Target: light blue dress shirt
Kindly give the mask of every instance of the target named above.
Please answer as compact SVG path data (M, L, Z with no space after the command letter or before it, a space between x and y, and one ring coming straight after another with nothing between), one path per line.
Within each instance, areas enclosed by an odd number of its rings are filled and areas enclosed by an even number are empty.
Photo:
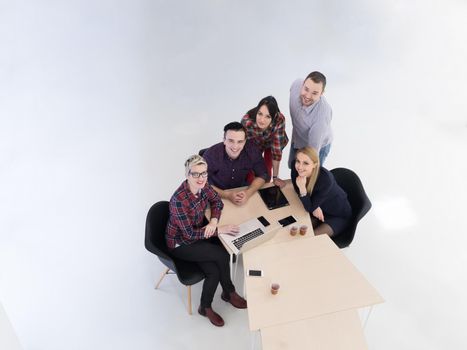
M293 126L292 135L292 142L291 151L289 159L289 166L295 156L293 149L299 149L307 146L315 148L319 154L321 148L331 144L333 137L331 126L332 114L332 108L322 95L319 100L310 106L304 107L301 102L300 95L301 88L303 84L304 79L298 79L292 83L290 91L290 102L289 100L290 114Z

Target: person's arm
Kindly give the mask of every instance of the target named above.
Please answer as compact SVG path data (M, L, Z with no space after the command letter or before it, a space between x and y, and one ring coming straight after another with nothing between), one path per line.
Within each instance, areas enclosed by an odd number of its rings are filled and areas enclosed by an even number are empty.
M312 113L312 118L313 122L308 132L308 145L313 148L319 153L320 149L323 145L323 141L329 133L331 116L332 111L324 106L318 106Z
M222 199L227 199L231 201L232 202L234 202L233 198L235 194L235 192L231 190L223 190L213 185L211 185L212 187L218 194Z
M317 121L312 124L312 125L309 130L308 135L308 146L312 147L313 148L319 153L324 137L325 134L327 134L327 128L328 128L327 124L322 121Z
M248 187L246 190L247 200L260 188L265 184L265 180L264 179L260 177L256 177Z
M320 172L319 176L318 174L318 179L312 191L312 193L302 197L300 197L302 203L304 207L308 212L313 213L327 198L331 190L333 185L330 178L328 173L325 170Z
M205 238L208 238L214 235L217 235L218 231L218 224L221 214L224 205L218 193L213 189L211 185L206 184L204 190L208 199L211 213L209 224L205 228Z
M273 183L281 188L285 186L286 182L279 177L279 173L280 161L274 160L272 161L273 167Z
M272 169L273 179L278 178L279 174L280 162L280 160L274 160L273 158L272 163Z
M247 189L236 193L234 200L236 204L241 205L247 202L248 199L262 186L270 179L261 152L257 146L252 143L248 150L251 161L252 166L251 167L255 175L254 179Z
M233 203L240 206L240 205L244 205L253 194L266 183L264 179L260 177L256 177L248 187L247 189L235 192L234 195L233 199Z
M273 170L273 180L274 184L280 187L285 186L285 182L279 178L280 162L282 158L282 151L288 143L288 139L287 135L285 131L285 118L281 113L277 117L277 121L272 133L272 139L271 150Z
M218 220L220 219L221 213L224 206L220 196L213 186L208 183L205 186L204 190L206 193L208 199L211 212L211 219L214 218Z

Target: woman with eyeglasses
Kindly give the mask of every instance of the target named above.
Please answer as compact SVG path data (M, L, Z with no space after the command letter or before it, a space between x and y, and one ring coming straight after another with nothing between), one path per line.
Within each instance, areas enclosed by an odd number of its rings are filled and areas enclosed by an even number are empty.
M352 210L345 191L338 185L332 173L323 167L320 167L318 152L314 148L306 147L296 151L295 167L292 172L292 181L295 189L299 196L304 207L310 214L311 220L315 235L326 234L333 236L340 234L348 225Z
M219 282L223 291L220 298L238 308L247 308L247 301L237 294L230 277L229 255L217 237L221 233L234 235L239 232L239 227L235 225L229 225L217 226L223 208L223 204L220 197L207 181L207 163L200 155L193 155L185 163L185 172L186 178L172 196L169 205L170 215L166 231L166 239L167 245L172 255L180 259L197 263L206 276L203 285L200 304L198 312L209 319L216 326L224 326L224 319L212 309L213 298ZM211 216L209 221L204 217L205 209L210 206Z
M260 100L257 107L250 109L242 119L241 121L247 131L247 138L253 140L262 151L269 174L273 179L274 184L281 187L285 186L285 182L279 178L279 172L280 162L282 158L282 151L286 146L288 142L288 138L285 129L285 117L280 111L276 99L272 96L267 96Z

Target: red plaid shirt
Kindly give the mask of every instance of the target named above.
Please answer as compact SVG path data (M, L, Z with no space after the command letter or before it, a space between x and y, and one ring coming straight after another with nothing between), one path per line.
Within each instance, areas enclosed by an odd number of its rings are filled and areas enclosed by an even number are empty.
M205 210L210 204L211 213L211 217L219 219L223 208L223 203L215 190L207 183L197 196L192 193L189 188L188 182L185 180L175 192L171 198L169 206L170 215L166 230L166 238L167 246L172 249L179 245L189 244L200 239L204 239L204 231L203 223Z
M263 153L264 150L270 148L273 160L280 161L282 158L282 149L285 148L289 141L285 129L285 116L280 112L272 123L263 131L258 128L254 120L254 117L250 117L247 113L242 119L241 122L247 130L247 138L253 140Z

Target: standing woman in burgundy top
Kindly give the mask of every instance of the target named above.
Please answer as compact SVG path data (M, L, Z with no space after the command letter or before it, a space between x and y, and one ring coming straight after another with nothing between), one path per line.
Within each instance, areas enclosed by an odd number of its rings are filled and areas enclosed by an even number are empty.
M280 162L282 158L282 151L288 143L288 138L285 129L285 117L280 111L277 102L273 96L267 96L258 103L258 106L248 111L241 121L247 131L247 137L256 143L263 153L265 163L270 175L272 169L272 176L274 184L282 187L286 183L278 177Z
M219 233L236 235L239 229L237 225L224 225L218 227L218 223L223 207L223 203L217 193L207 182L208 173L206 161L200 156L194 154L185 163L185 172L186 178L172 196L169 205L170 215L166 231L166 239L167 245L172 255L180 259L193 262L199 266L206 276L203 285L200 305L198 312L209 319L216 326L223 326L224 322L221 316L213 310L211 304L219 282L223 290L221 297L224 301L229 302L236 308L247 308L247 302L235 292L235 288L230 277L229 255L217 237ZM211 218L208 222L204 214L208 204L211 210Z

